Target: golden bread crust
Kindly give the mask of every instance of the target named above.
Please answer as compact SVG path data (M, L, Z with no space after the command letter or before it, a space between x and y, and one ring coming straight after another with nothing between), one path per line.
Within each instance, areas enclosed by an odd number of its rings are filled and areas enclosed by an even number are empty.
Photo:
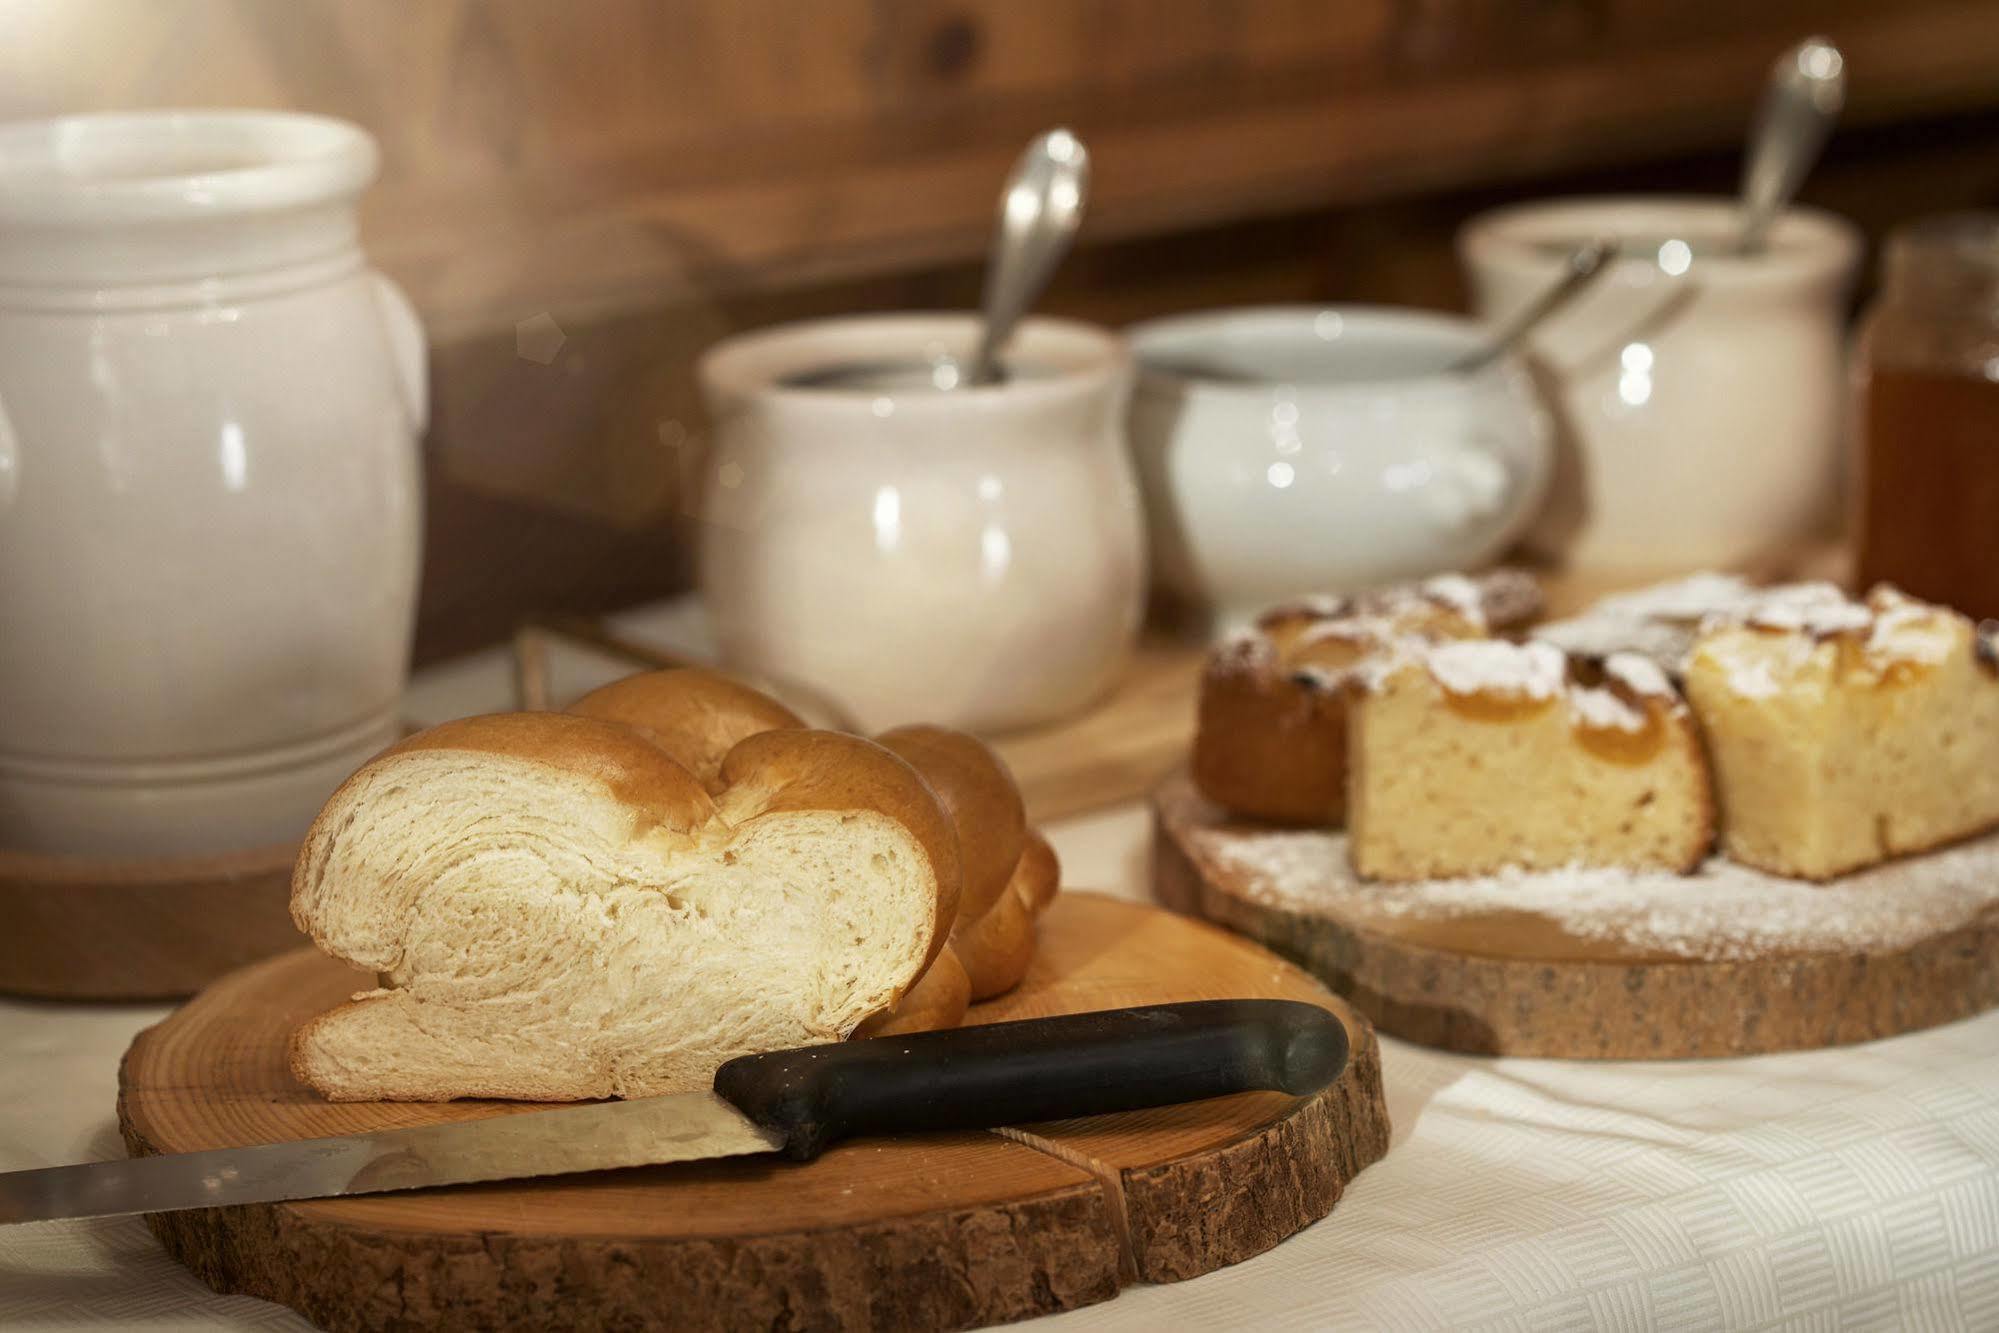
M898 727L876 737L876 741L908 762L927 781L957 833L963 887L959 910L961 915L972 919L984 915L998 899L1021 856L1027 833L1024 803L1014 779L1002 760L982 740L963 732L930 724Z
M1054 848L1038 830L1030 830L1026 845L1010 879L1010 888L1022 896L1031 912L1038 915L1053 901L1060 888L1060 863Z
M627 677L586 694L569 707L568 713L623 724L672 755L712 792L719 790L721 763L731 749L748 736L769 730L804 728L806 723L780 702L724 674L691 668L650 672Z
M974 1001L989 999L1013 989L1026 975L1035 951L1034 921L1060 891L1060 864L1052 845L1038 832L1030 832L1025 848L1000 897L988 911L975 919L961 919L953 937L953 946L964 963Z
M986 914L970 922L961 921L952 941L970 980L971 996L975 1002L991 998L1012 989L1025 976L1035 950L1034 915L1021 894L1009 890Z
M716 808L706 789L684 766L625 727L598 720L553 713L522 712L483 715L447 722L414 734L380 754L354 776L398 755L419 751L457 751L498 755L547 765L563 772L598 781L644 816L640 827L657 826L677 831L690 831L711 819ZM316 821L306 840L308 847L322 831Z

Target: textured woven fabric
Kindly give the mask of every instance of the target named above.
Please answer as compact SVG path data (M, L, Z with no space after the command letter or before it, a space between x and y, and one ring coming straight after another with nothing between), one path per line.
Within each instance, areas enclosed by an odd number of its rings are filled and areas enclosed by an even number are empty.
M1454 1057L1385 1041L1384 1068L1395 1131L1390 1156L1361 1175L1329 1218L1256 1260L1193 1282L1129 1291L1113 1304L1036 1324L1074 1330L1179 1327L1586 1330L1761 1328L1999 1328L1999 1014L1980 1019L1858 1048L1724 1061L1608 1065Z

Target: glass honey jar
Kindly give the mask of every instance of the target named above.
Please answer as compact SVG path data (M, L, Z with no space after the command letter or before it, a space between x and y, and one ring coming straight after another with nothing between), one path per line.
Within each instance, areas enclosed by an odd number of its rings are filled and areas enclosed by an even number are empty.
M1951 605L1976 618L1999 618L1999 213L1960 213L1926 218L1892 232L1884 253L1881 290L1863 325L1861 340L1858 565L1861 586L1885 580L1920 598Z

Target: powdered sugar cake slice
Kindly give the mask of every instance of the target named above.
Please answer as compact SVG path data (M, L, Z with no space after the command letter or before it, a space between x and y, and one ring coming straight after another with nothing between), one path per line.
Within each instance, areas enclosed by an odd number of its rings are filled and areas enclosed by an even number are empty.
M1286 829L1229 818L1176 778L1156 793L1158 889L1163 900L1254 937L1309 967L1392 1035L1457 1050L1595 1058L1663 1058L1751 1053L1868 1040L1968 1016L1999 1004L1999 833L1818 883L1778 878L1717 858L1690 875L1583 868L1394 884L1364 881L1352 872L1341 832Z

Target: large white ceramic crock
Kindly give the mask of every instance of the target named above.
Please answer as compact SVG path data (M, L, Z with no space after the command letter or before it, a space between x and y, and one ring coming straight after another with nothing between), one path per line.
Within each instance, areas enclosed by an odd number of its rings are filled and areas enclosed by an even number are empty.
M1537 203L1501 209L1472 220L1458 238L1481 315L1501 321L1560 276L1568 248L1598 234L1644 240L1570 307L1550 318L1531 339L1532 360L1556 416L1557 465L1548 505L1529 540L1574 568L1638 577L1671 570L1743 563L1792 547L1829 526L1842 467L1846 298L1861 250L1857 231L1828 213L1794 208L1778 219L1764 253L1744 258L1727 252L1739 216L1733 200L1613 197Z
M1520 366L1503 357L1472 374L1443 372L1441 367L1484 346L1484 332L1466 319L1411 310L1350 306L1244 308L1172 317L1137 325L1129 331L1142 371L1131 409L1131 435L1148 512L1159 582L1181 603L1211 613L1216 630L1232 629L1277 602L1306 593L1346 591L1484 564L1500 554L1536 511L1549 473L1549 445L1544 415Z
M296 114L195 112L93 116L0 127L0 846L46 852L127 855L210 852L296 838L339 779L395 736L412 626L421 515L417 437L425 418L423 335L405 299L363 261L354 206L378 165L374 142L354 125Z
M867 731L918 720L988 731L1024 727L1074 713L1107 689L1127 660L1142 616L1143 556L1138 501L1121 429L1130 366L1122 340L1086 325L1044 318L1026 320L1009 345L1009 362L1034 371L993 387L880 391L785 387L791 372L850 362L966 354L977 332L969 315L893 315L795 324L729 339L705 355L700 372L718 434L709 461L701 554L701 588L724 658L758 673L808 682L838 700Z

